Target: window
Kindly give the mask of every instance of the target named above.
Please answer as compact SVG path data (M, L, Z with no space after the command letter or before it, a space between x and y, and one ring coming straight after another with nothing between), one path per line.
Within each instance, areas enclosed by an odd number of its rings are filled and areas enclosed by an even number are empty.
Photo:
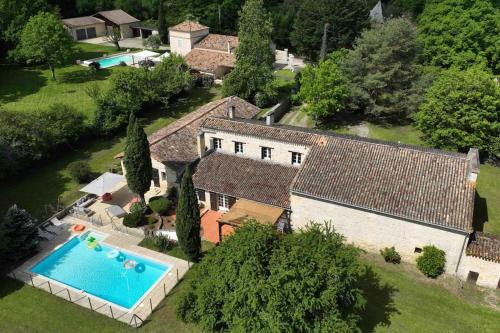
M417 253L421 253L422 251L422 249L418 247L415 247L415 248L414 252Z
M226 211L229 209L229 200L228 196L221 194L219 194L218 198L218 202L219 210Z
M291 160L292 165L300 165L301 163L301 155L303 154L296 152L292 152L292 162Z
M167 179L166 173L165 172L161 172L161 179L162 181L166 181Z
M213 149L218 150L222 149L222 140L218 138L213 138Z
M198 200L200 201L204 201L206 200L205 191L200 189L198 190L197 191Z
M243 154L243 143L241 142L235 142L235 153L238 154Z
M271 158L271 148L267 147L262 147L261 150L261 158L263 159L270 160Z
M479 274L478 272L470 271L469 272L467 278L467 282L471 283L476 284L477 280L478 280Z

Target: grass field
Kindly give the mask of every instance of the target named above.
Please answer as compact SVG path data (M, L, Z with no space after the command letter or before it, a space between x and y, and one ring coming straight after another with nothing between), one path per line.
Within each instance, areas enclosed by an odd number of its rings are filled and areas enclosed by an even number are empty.
M68 164L74 161L84 160L88 162L94 172L101 173L108 170L112 166L116 167L117 162L113 157L124 149L125 134L123 133L113 138L97 138L87 142L75 149L35 167L30 171L24 172L21 176L4 183L0 184L0 215L4 214L8 207L15 203L31 212L38 217L46 215L44 207L48 204L55 204L59 197L62 203L68 204L83 194L77 190L83 186L74 182L70 177L67 168ZM155 109L141 115L140 121L145 127L146 134L150 134L210 101L221 97L218 88L205 89L197 88L188 93L177 101L173 102L165 109Z
M366 256L363 260L370 268L364 276L362 284L367 300L366 307L362 315L361 329L365 332L458 332L496 332L500 324L500 312L485 304L487 298L499 299L499 291L481 291L468 285L464 290L453 287L443 288L444 284L455 286L454 281L430 280L426 279L409 264L397 265L387 264L378 256ZM73 333L86 332L133 332L136 331L119 322L76 305L42 291L8 278L0 277L0 332L20 333L25 332L69 332ZM183 290L187 289L192 275L189 271L182 281L161 304L138 332L187 333L202 332L196 327L179 322L175 314L175 307Z
M116 52L114 47L81 43L77 43L75 47L75 53L64 66L56 68L56 82L52 79L50 71L46 66L32 67L21 67L9 65L0 65L0 72L0 106L7 110L20 111L20 112L46 109L54 103L62 103L70 105L91 119L95 111L95 104L86 93L86 88L95 83L104 90L108 86L108 79L112 72L122 70L121 66L100 70L93 76L86 67L76 64L76 59L85 60Z

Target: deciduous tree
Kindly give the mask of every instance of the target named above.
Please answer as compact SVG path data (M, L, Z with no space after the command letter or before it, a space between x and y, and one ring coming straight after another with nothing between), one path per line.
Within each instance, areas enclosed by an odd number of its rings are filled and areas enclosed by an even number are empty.
M106 40L114 44L117 50L119 50L121 49L119 43L122 39L122 36L121 31L119 27L112 27L112 29L106 31L105 41Z
M28 63L46 63L49 67L51 71L53 80L55 80L55 67L63 62L68 58L72 51L73 42L63 25L61 20L53 13L42 12L30 18L28 22L22 31L20 43L18 46L18 53L22 58L26 59Z
M263 0L247 0L240 14L239 31L239 45L236 51L236 62L234 70L225 78L223 85L223 93L225 96L236 95L244 99L253 101L257 92L266 92L273 79L272 67L274 62L274 55L271 47L272 23L267 12L263 7Z
M440 1L428 1L419 19L420 39L423 45L422 57L429 64L447 68L453 65L466 68L473 64L481 64L489 66L492 70L500 70L499 38L500 34L500 9L496 7L488 0L444 0Z
M129 189L139 195L142 203L145 204L144 194L150 189L152 177L152 166L149 145L146 134L140 125L132 112L130 115L123 161L126 173L126 178Z
M425 96L425 100L415 118L418 127L423 133L423 139L434 147L465 152L473 146L485 153L491 150L494 139L500 137L500 87L494 80L494 76L480 68L471 68L463 71L453 68L443 72L430 88Z
M190 166L188 165L184 171L181 182L179 199L176 212L176 232L180 248L191 261L198 261L201 255L200 214L198 200L192 180Z

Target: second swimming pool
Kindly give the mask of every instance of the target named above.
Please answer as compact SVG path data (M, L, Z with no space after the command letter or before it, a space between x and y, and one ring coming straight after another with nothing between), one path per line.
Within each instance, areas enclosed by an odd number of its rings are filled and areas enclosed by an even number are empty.
M73 238L32 267L31 272L41 275L118 305L127 309L131 309L161 277L169 271L170 267L147 259L109 246L101 243L102 235L93 232L89 232L81 236Z

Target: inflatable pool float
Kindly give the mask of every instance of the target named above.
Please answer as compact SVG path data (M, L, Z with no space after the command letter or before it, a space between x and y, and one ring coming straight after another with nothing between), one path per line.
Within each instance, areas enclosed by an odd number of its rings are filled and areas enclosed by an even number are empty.
M73 231L76 232L83 232L81 231L85 230L86 227L84 225L76 224L78 225L74 225L72 228Z
M135 260L128 259L130 260L126 260L123 265L126 269L131 269L136 267L137 263Z
M112 259L117 258L119 256L120 252L118 250L114 249L110 250L107 254L107 258Z

